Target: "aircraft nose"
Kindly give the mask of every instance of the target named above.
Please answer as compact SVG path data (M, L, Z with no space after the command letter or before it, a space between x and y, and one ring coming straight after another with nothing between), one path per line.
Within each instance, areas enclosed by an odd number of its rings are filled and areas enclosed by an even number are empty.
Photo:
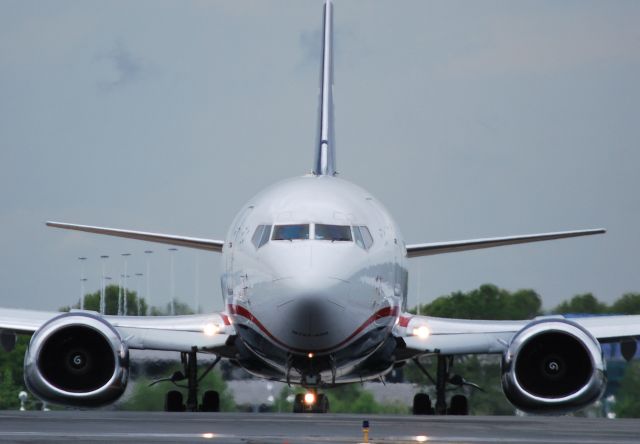
M335 278L311 276L279 280L276 286L280 302L277 306L281 321L277 328L283 340L293 348L302 351L318 351L329 348L339 343L347 332L345 326L349 325L348 318L347 301L351 288L348 282Z
M326 300L318 298L302 298L291 303L289 308L284 308L290 320L291 332L295 335L308 338L314 338L321 337L328 334L330 326L330 320L335 311L341 308Z

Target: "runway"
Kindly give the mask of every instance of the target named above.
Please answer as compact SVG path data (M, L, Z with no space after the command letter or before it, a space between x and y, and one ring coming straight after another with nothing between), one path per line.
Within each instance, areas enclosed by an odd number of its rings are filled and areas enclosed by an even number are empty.
M278 414L211 413L156 413L96 411L20 412L0 412L0 442L130 442L141 443L164 442L261 443L358 443L363 441L362 420L370 421L369 443L500 443L535 444L542 443L625 444L638 442L640 435L640 420L618 420L560 417L416 417L410 416Z

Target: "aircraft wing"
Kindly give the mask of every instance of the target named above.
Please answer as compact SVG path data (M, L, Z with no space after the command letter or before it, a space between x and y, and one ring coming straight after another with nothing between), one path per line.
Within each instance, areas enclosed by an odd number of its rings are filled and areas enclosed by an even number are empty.
M82 225L48 221L46 225L50 227L65 229L126 238L166 244L217 252L221 252L225 241L174 235L128 230Z
M230 350L227 344L229 337L233 335L234 331L227 317L224 313L175 316L102 316L107 322L117 330L124 342L132 349L144 349L189 352L195 347L201 351L225 354ZM2 309L0 311L0 331L4 332L27 333L33 333L50 320L64 314L59 312L51 312L17 309ZM95 312L72 310L72 314L88 314L99 317Z
M406 347L397 359L401 361L425 354L438 353L450 355L467 354L495 354L504 352L515 334L534 320L498 321L486 320L471 320L451 319L407 314L402 316L394 334L405 342ZM566 318L560 315L537 317L534 321L543 320L566 319L583 327L601 343L621 341L627 339L638 339L640 335L640 315L618 316L598 316L578 318Z
M501 237L488 238L443 242L416 244L410 244L406 246L407 256L409 258L464 251L527 243L599 234L604 234L606 229L596 229L569 231Z

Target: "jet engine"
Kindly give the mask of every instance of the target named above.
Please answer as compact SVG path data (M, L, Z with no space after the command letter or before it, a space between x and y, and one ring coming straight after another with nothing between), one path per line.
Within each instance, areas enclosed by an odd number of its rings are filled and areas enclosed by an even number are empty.
M26 353L24 367L25 382L30 391L38 397L49 402L68 405L96 407L110 403L120 397L125 390L128 378L128 349L117 332L106 320L88 313L72 313L57 316L45 324L33 335Z
M605 364L599 343L589 332L575 323L565 319L548 319L531 322L513 337L503 357L502 364L502 384L505 395L514 406L523 411L531 413L560 413L585 407L598 399L602 394L606 385Z

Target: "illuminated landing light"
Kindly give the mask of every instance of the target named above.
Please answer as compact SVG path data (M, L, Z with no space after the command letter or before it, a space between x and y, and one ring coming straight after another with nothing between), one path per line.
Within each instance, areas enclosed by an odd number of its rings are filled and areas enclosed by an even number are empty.
M214 434L212 433L205 433L201 435L202 437L202 438L206 439L210 439L214 438Z
M415 441L418 442L424 442L428 441L428 437L423 435L418 435L420 436L415 436Z
M426 339L430 336L430 332L429 328L425 325L422 325L422 326L414 328L413 331L413 336L417 336L421 339Z
M308 354L308 358L310 359L314 357L314 353L310 352Z
M204 334L208 336L213 336L219 333L220 329L221 328L217 325L213 323L206 323L203 329Z
M313 392L309 392L304 395L304 400L305 404L310 405L311 405L315 404L316 400L316 396Z

